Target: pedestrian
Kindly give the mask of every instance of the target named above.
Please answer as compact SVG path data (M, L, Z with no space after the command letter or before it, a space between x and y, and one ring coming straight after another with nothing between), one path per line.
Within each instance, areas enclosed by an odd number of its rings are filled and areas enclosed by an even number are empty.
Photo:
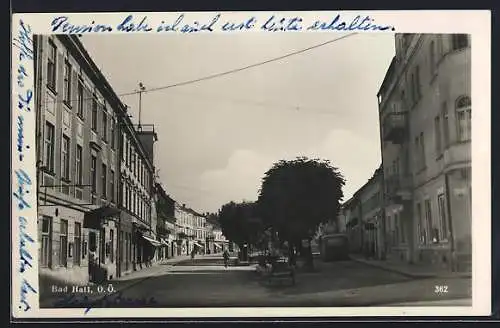
M224 250L223 256L224 260L224 264L225 268L227 268L229 263L229 259L230 257L229 253L226 248L226 250Z

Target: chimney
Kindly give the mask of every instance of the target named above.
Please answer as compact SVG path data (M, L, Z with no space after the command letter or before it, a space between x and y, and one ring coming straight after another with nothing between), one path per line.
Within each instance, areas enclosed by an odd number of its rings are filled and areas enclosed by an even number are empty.
M182 207L185 208L187 206L184 204L182 204Z

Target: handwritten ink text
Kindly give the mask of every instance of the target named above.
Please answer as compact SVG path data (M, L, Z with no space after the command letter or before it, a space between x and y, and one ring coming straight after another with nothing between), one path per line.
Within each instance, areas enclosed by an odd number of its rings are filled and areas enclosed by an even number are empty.
M23 281L21 287L21 302L24 306L24 310L25 312L32 308L31 307L28 302L27 299L27 294L30 292L37 294L37 291L28 283L26 279L23 279Z
M147 17L145 15L143 18L138 24L136 24L132 21L133 19L133 15L130 15L126 17L124 21L117 26L117 30L119 31L130 32L148 32L152 30L152 28L148 25L147 21Z
M18 188L17 186L17 191L13 193L14 197L18 200L18 208L21 210L25 208L29 208L31 207L24 197L29 191L25 190L27 184L28 186L32 184L31 180L29 176L23 169L16 171L17 180Z
M21 256L20 263L20 272L23 273L26 271L26 266L32 268L31 262L33 258L29 252L26 248L28 243L34 243L34 239L25 232L27 223L26 217L19 217L20 225L20 258Z
M317 21L312 24L307 30L326 30L349 31L357 30L366 31L377 31L396 30L391 26L384 26L371 23L375 20L368 16L362 17L358 15L351 22L342 21L340 15L337 15L330 23L321 21Z
M111 26L103 24L95 24L95 21L93 21L88 25L75 25L68 23L68 16L59 16L54 19L51 24L52 28L52 32L55 32L71 34L96 33L103 32L110 32L113 30Z

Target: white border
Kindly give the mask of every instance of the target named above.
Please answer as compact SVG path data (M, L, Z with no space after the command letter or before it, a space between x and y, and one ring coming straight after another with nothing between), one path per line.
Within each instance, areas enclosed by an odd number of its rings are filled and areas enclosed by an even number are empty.
M346 22L358 15L369 15L377 24L394 26L396 33L466 33L472 35L472 96L474 103L472 130L472 155L474 162L479 164L472 167L472 185L473 227L472 232L474 244L473 267L473 307L370 307L322 308L214 308L124 309L94 308L85 316L82 309L38 309L38 294L27 292L27 301L32 308L25 312L20 309L21 279L26 279L37 291L38 281L37 212L36 204L35 133L24 133L24 144L33 146L23 150L24 160L20 161L17 155L18 130L17 121L19 115L23 115L24 131L35 132L35 109L33 104L31 112L20 111L17 107L18 94L34 87L33 73L34 69L29 60L23 60L28 75L22 88L17 85L17 71L20 64L18 47L12 47L12 149L12 193L16 192L19 186L16 170L22 169L31 177L31 186L25 184L24 188L33 191L23 197L32 208L18 209L18 199L12 197L12 301L13 315L18 318L92 318L107 317L136 318L141 317L168 318L191 317L195 314L201 318L224 317L302 317L347 316L473 316L490 314L491 284L491 258L490 131L491 89L490 85L491 15L489 11L427 11L293 12L220 12L220 19L213 33L267 33L256 28L240 32L222 32L216 28L226 21L239 22L253 16L261 23L272 15L287 17L302 17L304 26L309 26L316 20L330 21L339 13ZM83 13L61 14L14 14L12 20L12 42L16 44L20 29L20 20L30 27L32 34L52 34L51 23L56 16L67 16L73 24L89 24L93 19L96 23L116 26L129 14L139 17L147 16L150 26L158 26L161 21L173 22L181 13ZM34 238L35 244L27 243L26 249L32 256L33 268L28 268L23 274L19 274L20 253L18 249L20 242L19 215L24 216L28 222L26 233ZM218 12L185 12L185 21L208 22ZM315 33L304 31L290 31L290 33ZM364 32L360 33L385 33L385 32ZM337 31L328 31L328 33L340 33ZM146 32L127 32L129 34ZM165 34L176 32L159 32Z

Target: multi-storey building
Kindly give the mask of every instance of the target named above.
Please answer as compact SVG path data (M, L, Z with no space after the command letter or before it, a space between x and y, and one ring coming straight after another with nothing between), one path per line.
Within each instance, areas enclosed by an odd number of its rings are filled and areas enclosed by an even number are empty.
M37 164L39 207L40 275L76 283L114 278L139 267L150 258L150 251L155 239L151 231L151 196L154 167L127 113L127 107L121 102L76 35L36 36L36 56Z
M119 195L118 191L119 171L119 142L117 126L121 118L122 105L76 36L71 35L35 36L36 121L37 147L38 207L39 211L38 226L40 276L78 283L115 277L117 273L118 215Z
M383 176L381 168L378 168L370 179L354 194L352 198L343 204L341 217L346 221L345 227L350 240L351 252L361 252L368 256L379 258L382 257L383 248L382 223L382 186Z
M396 52L378 94L385 196L384 203L386 239L390 240L387 251L389 257L411 262L426 262L441 266L469 270L471 261L471 94L470 36L461 34L397 34L395 38ZM389 231L398 231L396 237Z
M120 166L121 216L120 237L123 236L121 269L122 273L140 269L152 262L155 257L156 250L161 244L156 237L156 214L152 207L154 200L154 167L152 159L140 137L142 131L138 131L126 114L120 127L121 155ZM155 140L157 134L153 134Z
M184 204L181 205L177 203L175 205L175 215L177 230L178 255L187 255L191 253L195 247L198 252L205 252L206 250L205 246L207 233L206 230L206 219L204 216L189 208Z
M172 198L168 196L165 190L160 183L155 183L155 200L157 216L157 236L162 244L162 246L159 250L158 259L160 260L175 256L177 248L177 243L175 243L176 236L175 225L176 218L175 217L175 202Z

